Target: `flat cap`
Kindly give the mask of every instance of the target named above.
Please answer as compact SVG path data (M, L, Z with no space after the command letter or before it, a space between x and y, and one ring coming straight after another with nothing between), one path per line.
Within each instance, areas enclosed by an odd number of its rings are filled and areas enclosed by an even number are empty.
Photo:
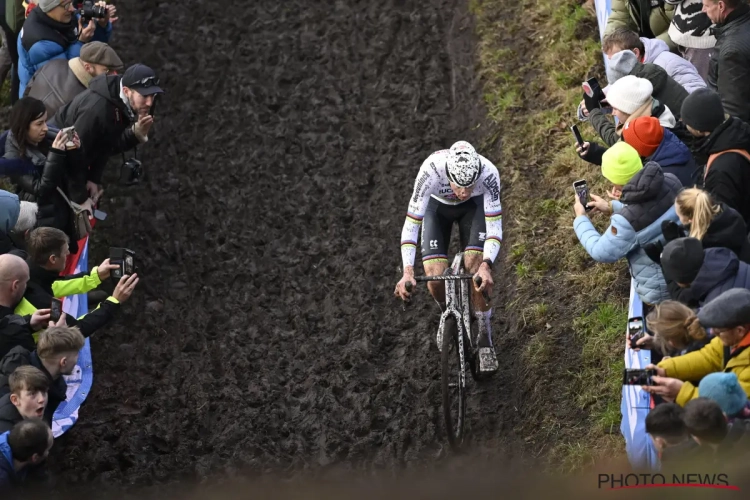
M701 325L705 328L733 328L744 325L750 325L750 290L742 288L733 288L723 293L707 304L699 311L698 318Z
M80 59L85 62L93 64L99 64L113 70L120 71L124 66L121 60L118 56L113 48L104 42L94 41L85 44L80 51Z

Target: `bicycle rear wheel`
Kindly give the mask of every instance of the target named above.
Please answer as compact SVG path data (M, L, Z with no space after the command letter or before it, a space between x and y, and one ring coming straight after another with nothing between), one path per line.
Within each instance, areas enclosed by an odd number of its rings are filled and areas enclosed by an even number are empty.
M464 436L465 409L466 405L465 366L465 360L463 348L463 342L459 342L458 328L454 317L450 316L445 320L442 344L442 390L443 408L446 431L450 445L455 450L460 449Z

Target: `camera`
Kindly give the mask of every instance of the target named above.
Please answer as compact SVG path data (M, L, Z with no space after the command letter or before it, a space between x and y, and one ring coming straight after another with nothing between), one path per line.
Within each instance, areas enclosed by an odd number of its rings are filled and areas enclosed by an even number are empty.
M105 6L96 5L93 0L85 0L82 5L78 12L86 24L92 19L97 19L97 20L106 18L107 14L107 10Z
M138 184L143 173L142 162L134 157L125 160L121 167L119 182L124 185L131 185Z
M644 337L646 332L645 331L642 317L635 317L628 320L628 336L631 349L634 349L638 348L637 343L640 339Z
M116 281L118 281L125 275L131 276L136 271L135 260L135 252L126 248L118 248L112 247L110 250L110 264L119 266L118 268L111 271L111 278Z
M629 369L625 368L623 375L623 385L642 385L649 386L654 385L652 378L656 374L656 370L636 369Z

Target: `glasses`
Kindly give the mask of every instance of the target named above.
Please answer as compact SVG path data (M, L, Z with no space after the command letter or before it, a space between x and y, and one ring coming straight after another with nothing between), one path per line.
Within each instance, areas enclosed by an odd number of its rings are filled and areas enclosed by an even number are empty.
M148 87L153 85L157 86L161 83L157 77L148 77L143 79L133 82L126 86L130 87L141 86Z

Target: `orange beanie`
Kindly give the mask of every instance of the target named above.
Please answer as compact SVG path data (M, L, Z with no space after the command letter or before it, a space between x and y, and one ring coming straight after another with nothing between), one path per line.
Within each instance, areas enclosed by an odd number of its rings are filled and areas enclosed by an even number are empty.
M623 129L622 134L623 139L635 149L641 157L648 157L653 154L662 142L664 135L664 130L658 119L654 117L639 117L626 123Z

